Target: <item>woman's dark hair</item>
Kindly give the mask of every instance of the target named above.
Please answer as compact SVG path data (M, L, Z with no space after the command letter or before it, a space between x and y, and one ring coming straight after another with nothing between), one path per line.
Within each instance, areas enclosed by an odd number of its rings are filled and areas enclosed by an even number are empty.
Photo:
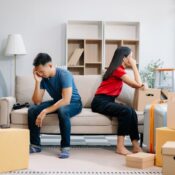
M46 53L41 53L37 54L37 55L34 60L33 62L33 66L45 65L47 63L52 61L51 57Z
M111 62L108 68L103 77L103 80L107 80L112 74L114 70L118 68L122 63L123 62L123 58L128 56L131 52L131 49L127 47L122 47L124 46L120 47L119 47L116 49Z

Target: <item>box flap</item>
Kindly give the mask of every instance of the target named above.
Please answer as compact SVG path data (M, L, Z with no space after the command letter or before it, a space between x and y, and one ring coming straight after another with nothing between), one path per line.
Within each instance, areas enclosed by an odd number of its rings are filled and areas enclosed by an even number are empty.
M173 155L174 157L175 153L175 142L173 141L169 141L165 143L162 147L162 154L165 155Z

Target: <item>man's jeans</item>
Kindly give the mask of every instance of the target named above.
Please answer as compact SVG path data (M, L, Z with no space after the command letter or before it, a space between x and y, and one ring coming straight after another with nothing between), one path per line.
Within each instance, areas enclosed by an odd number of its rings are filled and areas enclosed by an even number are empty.
M80 101L74 102L72 102L68 105L60 107L56 112L57 112L59 120L59 124L61 137L61 148L70 147L70 143L71 125L70 118L80 113L82 109L82 104L81 99ZM44 109L54 104L56 102L51 100L52 101L47 101L42 103L39 105L33 105L29 107L28 112L28 125L30 132L30 143L36 145L40 146L41 145L40 140L40 129L35 123L37 117L43 109ZM48 117L47 115L46 117Z

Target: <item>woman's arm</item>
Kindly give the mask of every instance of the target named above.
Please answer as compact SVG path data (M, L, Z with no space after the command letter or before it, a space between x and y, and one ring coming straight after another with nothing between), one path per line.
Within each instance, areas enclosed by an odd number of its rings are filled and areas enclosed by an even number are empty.
M121 77L121 78L123 81L125 83L131 87L134 88L140 88L144 86L143 84L139 83L135 80L132 79L126 74Z
M130 86L134 88L140 88L144 86L142 83L139 72L136 65L136 61L132 58L129 58L129 63L132 69L133 69L134 75L134 80L130 78L127 74L123 75L121 78L123 81L124 82Z

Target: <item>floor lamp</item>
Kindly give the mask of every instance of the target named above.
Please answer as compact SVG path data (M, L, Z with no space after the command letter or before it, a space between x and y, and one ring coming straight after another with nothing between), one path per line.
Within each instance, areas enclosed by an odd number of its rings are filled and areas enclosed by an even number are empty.
M13 93L12 91L12 96L16 97L15 96L15 92L16 78L16 57L19 55L23 55L27 54L26 51L24 43L21 35L19 34L9 34L8 36L7 43L5 51L5 55L8 56L14 56L14 82L13 80L14 84L12 89Z

